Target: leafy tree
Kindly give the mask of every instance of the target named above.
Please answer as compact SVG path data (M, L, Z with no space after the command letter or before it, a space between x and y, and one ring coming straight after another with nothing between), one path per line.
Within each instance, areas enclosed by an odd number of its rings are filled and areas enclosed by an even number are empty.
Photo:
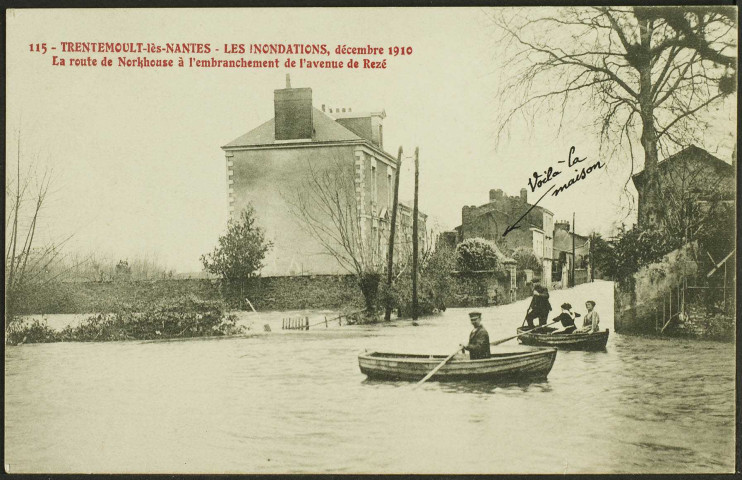
M451 273L456 269L456 254L448 247L439 247L435 250L423 252L419 267L418 286L418 306L417 313L423 315L430 314L437 310L442 312L446 309L451 293ZM407 317L412 315L412 287L410 275L402 275L394 282L390 291L386 284L382 284L382 294L384 301L390 300L391 305L399 310L401 316Z
M497 268L498 264L498 250L496 244L481 238L471 238L465 240L458 245L456 249L457 266L462 271L472 271L493 270Z
M266 241L263 229L256 225L254 208L250 205L240 213L239 218L228 223L227 233L219 237L218 245L211 254L201 255L201 261L206 271L219 276L225 282L232 283L255 277L257 272L263 267L263 260L266 254L272 246L272 242Z
M736 215L734 205L730 204L721 203L709 207L710 211L707 213L706 220L696 236L700 246L706 252L717 262L721 260L735 248L736 226Z
M644 229L636 227L629 230L622 229L613 241L607 242L598 236L598 239L593 246L593 254L596 267L610 277L616 280L622 280L636 272L642 267L658 261L664 256L682 245L682 240L675 237L671 237L656 229Z
M530 269L537 273L540 273L542 269L542 264L530 248L524 247L517 247L510 256L517 261L517 269L520 270Z

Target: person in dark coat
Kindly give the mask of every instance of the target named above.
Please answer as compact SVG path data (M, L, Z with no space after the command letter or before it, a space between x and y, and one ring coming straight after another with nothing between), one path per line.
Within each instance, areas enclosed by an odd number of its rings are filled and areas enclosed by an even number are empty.
M489 358L491 354L489 336L487 330L481 325L481 312L471 312L469 315L471 322L474 328L470 334L468 345L461 347L464 351L468 350L470 355L470 360L482 359Z
M547 288L541 285L535 285L534 287L533 296L526 315L526 319L529 328L534 328L533 320L538 317L540 326L546 325L549 313L552 309L549 300L549 294Z
M577 328L574 321L575 318L581 315L578 313L574 313L570 310L572 309L571 304L565 303L561 305L562 312L556 317L552 320L561 322L563 329L552 333L557 334L568 334L574 332Z

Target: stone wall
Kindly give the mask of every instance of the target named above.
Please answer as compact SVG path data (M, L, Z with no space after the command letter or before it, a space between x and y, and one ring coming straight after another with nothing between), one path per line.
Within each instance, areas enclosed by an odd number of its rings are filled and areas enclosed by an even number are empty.
M454 272L451 276L451 297L448 307L479 307L491 305L498 305L510 303L510 279L508 273L492 272ZM523 278L522 283L526 283Z
M364 307L363 297L355 277L350 275L308 275L306 276L288 276L262 277L255 279L244 287L244 297L248 298L255 308L259 311L263 310L274 311L302 309L344 309L348 308L356 310ZM231 302L239 306L241 301L234 302L235 294L229 296Z
M627 279L615 282L614 287L614 319L616 332L623 333L648 333L656 331L656 325L662 320L664 301L673 289L677 289L685 277L691 277L696 275L698 271L698 265L695 259L696 244L688 244L664 256L661 261L644 267Z

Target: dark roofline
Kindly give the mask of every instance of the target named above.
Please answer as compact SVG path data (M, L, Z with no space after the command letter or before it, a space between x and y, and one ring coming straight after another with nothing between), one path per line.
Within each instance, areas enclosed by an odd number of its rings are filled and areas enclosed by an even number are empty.
M657 167L658 169L679 157L684 155L691 151L697 151L705 156L705 158L724 166L731 168L734 168L731 164L722 160L710 153L706 150L695 145L692 144L657 163ZM631 176L635 186L638 179L640 182L645 170L643 170Z
M365 146L389 160L397 166L397 159L371 142L365 139L359 139L357 140L310 141L290 142L270 144L260 144L233 146L221 146L220 148L226 152L233 151L253 150L276 149L305 148L329 146L358 145Z

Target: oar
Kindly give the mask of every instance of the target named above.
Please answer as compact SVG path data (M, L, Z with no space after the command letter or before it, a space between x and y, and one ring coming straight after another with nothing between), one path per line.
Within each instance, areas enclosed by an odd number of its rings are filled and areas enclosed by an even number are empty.
M456 351L455 351L447 357L414 386L416 387L423 383L433 376L437 371L441 368L457 354L463 347L459 346Z
M536 330L552 325L556 323L559 323L559 320L558 320L551 323L536 327L525 332L503 339L493 342L490 343L491 346L495 346L516 338L526 334L531 333Z

